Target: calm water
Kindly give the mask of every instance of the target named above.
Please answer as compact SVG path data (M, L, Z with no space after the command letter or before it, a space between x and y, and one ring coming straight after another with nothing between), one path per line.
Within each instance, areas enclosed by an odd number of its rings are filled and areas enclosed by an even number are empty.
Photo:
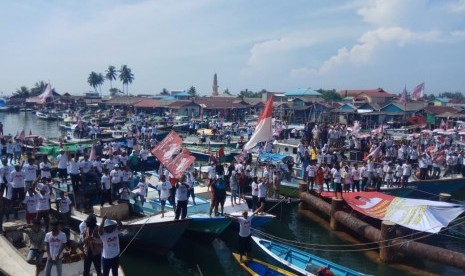
M38 119L34 113L28 112L8 113L4 113L0 112L0 122L2 122L4 126L4 134L7 135L8 134L15 135L23 130L23 128L28 135L32 130L32 134L36 134L41 136L50 137L59 137L60 133L57 121L50 121Z
M173 250L163 257L157 257L130 249L120 258L127 275L202 275L246 275L231 256L231 251L236 251L238 230L228 229L220 238L210 242L185 237L181 238ZM305 243L340 245L348 244L315 222L299 214L296 206L265 227L264 231L270 234ZM363 252L337 252L320 251L312 253L367 274L378 275L409 275L409 273L387 265L379 264L366 257ZM15 135L19 131L25 129L28 134L30 129L33 134L56 137L61 135L56 122L40 120L32 113L0 113L0 120L4 125L4 132ZM445 245L448 248L465 252L465 227L460 227L456 232L463 233L463 239L456 239L444 237L436 238L429 242ZM465 275L464 271L429 263L423 267L427 270L445 275ZM255 245L252 256L274 263L272 259L261 252ZM458 197L465 200L465 193Z

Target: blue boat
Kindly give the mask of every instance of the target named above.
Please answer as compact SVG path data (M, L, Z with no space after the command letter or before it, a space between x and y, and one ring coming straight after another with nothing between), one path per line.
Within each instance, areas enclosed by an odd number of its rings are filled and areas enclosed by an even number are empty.
M334 276L356 276L367 275L334 263L306 252L284 244L259 238L260 237L252 236L252 238L257 245L264 251L276 260L297 272L304 275L315 275L320 268L327 268L332 272Z
M267 263L256 259L250 258L245 262L241 262L239 253L232 253L234 258L239 264L249 275L254 276L296 276L298 275L284 269L277 267Z

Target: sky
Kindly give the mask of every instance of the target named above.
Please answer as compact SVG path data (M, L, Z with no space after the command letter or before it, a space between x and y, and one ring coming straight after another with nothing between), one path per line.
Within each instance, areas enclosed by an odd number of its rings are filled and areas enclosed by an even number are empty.
M58 0L36 1L19 0L15 1L0 1L0 30L2 37L0 44L0 91L9 95L21 86L31 87L37 82L43 80L51 83L58 93L81 94L92 89L86 81L92 71L104 74L109 65L119 67L126 64L133 71L135 79L128 89L130 94L157 94L164 88L171 90L186 90L193 85L200 95L211 95L213 76L217 72L220 93L226 89L235 94L245 89L253 90L284 91L297 88L328 89L340 90L381 88L392 93L400 93L406 86L408 91L421 82L425 82L425 93L465 91L465 0L355 0L351 1L303 0L175 0L144 1L124 0ZM103 95L107 94L111 84L107 80L102 88ZM112 86L122 89L122 82L114 81Z

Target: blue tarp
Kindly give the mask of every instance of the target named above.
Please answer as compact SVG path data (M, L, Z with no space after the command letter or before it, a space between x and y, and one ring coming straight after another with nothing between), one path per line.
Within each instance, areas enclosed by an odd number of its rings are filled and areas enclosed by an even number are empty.
M261 153L263 154L259 154L258 157L261 162L266 162L277 163L281 162L282 159L286 157L286 155L275 153Z

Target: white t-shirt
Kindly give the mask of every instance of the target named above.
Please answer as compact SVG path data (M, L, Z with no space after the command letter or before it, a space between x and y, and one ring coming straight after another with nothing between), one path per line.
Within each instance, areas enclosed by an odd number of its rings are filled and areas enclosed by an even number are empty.
M306 169L306 171L309 177L315 177L315 174L316 170L315 166L311 165L308 165Z
M252 182L251 187L252 191L251 192L252 196L258 196L258 184L256 182Z
M209 179L214 179L216 176L216 170L215 166L210 166L208 169L208 175Z
M23 165L23 171L25 174L25 181L33 181L36 179L36 175L38 167L35 164L31 165L27 163Z
M50 197L48 193L46 193L43 195L39 193L38 196L38 198L36 208L37 211L46 211L50 209L50 205L49 204Z
M41 171L41 177L44 178L51 178L51 165L48 161L47 163L41 162L39 166Z
M68 213L70 210L70 205L72 204L71 200L67 197L63 198L62 198L59 203L59 212L62 214Z
M37 212L37 208L38 196L37 194L31 195L33 196L26 195L22 203L26 205L26 209L28 213L35 213Z
M265 198L266 196L266 187L264 183L262 182L261 181L258 185L258 197L261 198Z
M105 230L100 236L101 239L103 243L103 246L102 257L106 259L111 259L116 257L119 255L120 251L119 239L117 230L114 231L110 233L106 233Z
M15 170L10 173L11 184L13 188L24 188L25 186L25 176L24 172L20 171L19 172Z
M92 166L92 162L88 160L84 160L80 162L80 168L82 168L82 171L83 173L87 173L91 170Z
M66 169L67 167L68 158L66 154L59 154L57 157L57 161L58 163L57 168L62 169Z
M71 174L76 175L80 174L80 163L79 161L71 160L70 159L69 165L70 163L69 168L70 175Z
M402 175L405 176L410 176L411 174L411 169L412 171L411 165L407 164L403 164L402 167Z
M55 237L52 233L53 232L48 232L45 236L44 242L45 241L49 246L51 255L53 260L56 260L56 256L57 257L62 259L63 253L62 251L58 257L58 254L61 246L65 244L67 241L66 234L60 231Z
M239 236L242 237L246 237L250 236L251 232L251 221L253 217L254 216L251 216L247 217L247 219L243 217L238 217L238 222L240 226Z
M121 182L122 178L122 174L121 171L115 169L110 172L111 182L116 184Z
M106 168L110 171L114 169L114 168L117 163L118 162L114 159L107 159L105 162Z
M157 187L157 188L160 192L160 198L161 200L165 200L170 196L170 192L171 184L169 181L164 181L166 182L160 183Z
M105 175L104 174L101 178L101 186L103 190L109 190L111 189L110 180L109 176Z
M146 194L148 187L148 182L139 182L137 188L139 189L137 194L142 195L144 198L146 195Z

